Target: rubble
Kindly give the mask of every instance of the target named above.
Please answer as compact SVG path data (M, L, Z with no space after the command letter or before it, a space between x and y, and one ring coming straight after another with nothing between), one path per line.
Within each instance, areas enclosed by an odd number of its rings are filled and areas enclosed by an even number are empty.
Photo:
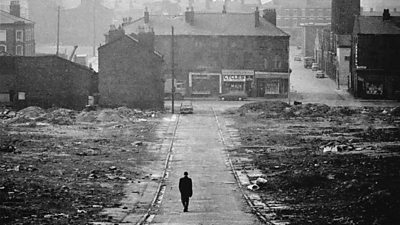
M236 120L235 127L239 130L241 145L247 147L232 149L229 153L235 168L245 168L249 171L256 169L262 170L262 174L247 173L251 183L246 185L246 189L256 192L276 215L277 219L288 221L292 224L396 224L399 219L400 191L400 177L398 172L400 168L400 138L399 107L355 107L329 106L322 104L305 104L289 105L278 102L255 102L243 106L233 114L228 115ZM289 207L284 209L275 209L266 199L279 199L282 204ZM248 158L252 161L243 161L242 158ZM248 151L250 145L254 150ZM267 181L261 182L261 177Z

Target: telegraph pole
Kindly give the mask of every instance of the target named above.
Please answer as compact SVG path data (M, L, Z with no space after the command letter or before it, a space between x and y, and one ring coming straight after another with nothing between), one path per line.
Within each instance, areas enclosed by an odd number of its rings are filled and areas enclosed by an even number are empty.
M59 48L60 42L59 44L60 34L60 6L58 6L58 10L56 11L58 11L57 22L57 47L56 54L58 57L59 53Z
M95 16L96 10L96 3L97 2L93 1L93 55L95 58L96 54L96 14Z
M171 64L171 71L172 83L171 81L172 87L171 86L172 94L172 99L171 97L172 103L172 114L174 114L174 110L175 94L175 75L174 70L175 68L174 63L175 65L174 58L174 28L172 25L171 30Z

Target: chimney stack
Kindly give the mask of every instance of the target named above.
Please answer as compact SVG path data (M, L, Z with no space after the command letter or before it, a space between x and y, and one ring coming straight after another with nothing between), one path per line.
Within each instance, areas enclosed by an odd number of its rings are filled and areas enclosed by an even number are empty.
M125 35L125 31L124 30L120 25L117 29L115 25L110 25L110 29L108 33L108 34L105 35L106 40L104 41L107 43L112 42L119 39L120 38L124 35Z
M192 7L191 6L189 10L189 6L186 10L185 15L185 22L191 25L195 24L194 23L194 8Z
M393 8L393 12L397 12L397 8Z
M152 51L154 51L154 46L155 36L154 29L149 27L147 28L143 27L139 27L139 31L136 37L138 40L140 45Z
M20 6L19 1L11 1L10 4L10 14L17 17L20 17Z
M390 20L391 16L389 10L390 9L384 9L383 15L383 19L384 21L389 20Z
M225 14L227 13L226 9L226 5L224 3L222 13Z
M264 9L263 12L263 18L267 21L276 26L277 19L275 18L277 17L276 10L274 9Z
M145 24L149 23L149 13L147 7L145 8L144 17L144 23L147 23Z
M374 11L373 8L370 8L370 12L373 12Z
M255 27L259 27L260 25L260 16L258 7L257 6L254 14L255 18Z

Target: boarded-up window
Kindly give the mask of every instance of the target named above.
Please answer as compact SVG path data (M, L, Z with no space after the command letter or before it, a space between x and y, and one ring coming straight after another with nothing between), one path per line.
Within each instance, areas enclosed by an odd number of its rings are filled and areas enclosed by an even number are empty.
M10 102L10 97L9 93L0 93L0 102Z

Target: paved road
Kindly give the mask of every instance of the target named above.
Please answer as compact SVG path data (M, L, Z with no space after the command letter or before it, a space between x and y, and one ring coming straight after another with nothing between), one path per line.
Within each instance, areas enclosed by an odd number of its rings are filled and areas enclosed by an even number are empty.
M225 224L230 225L255 225L261 224L256 217L252 214L245 201L243 200L223 151L224 147L220 139L216 122L212 111L203 108L203 111L198 111L192 115L186 115L182 116L176 134L176 141L173 148L173 157L171 161L169 175L166 185L166 189L162 203L158 213L153 220L152 224L188 225L221 225ZM194 194L190 201L189 212L184 213L180 200L180 196L178 188L178 182L184 171L188 171L190 176L193 180L193 184Z

